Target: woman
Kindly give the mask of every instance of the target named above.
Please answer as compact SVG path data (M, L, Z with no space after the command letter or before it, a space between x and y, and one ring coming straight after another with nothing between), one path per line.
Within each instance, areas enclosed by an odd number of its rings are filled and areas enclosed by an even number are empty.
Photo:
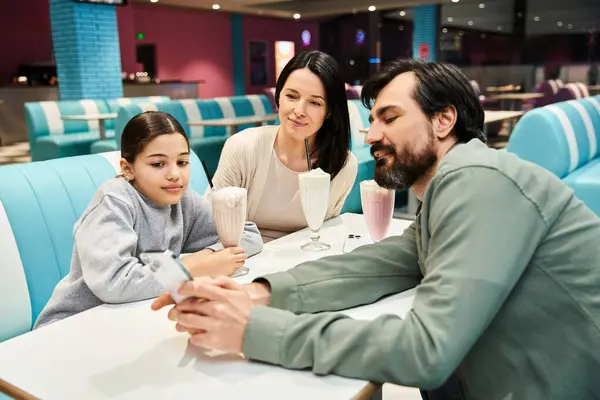
M298 175L308 170L305 139L307 140L310 156L311 169L320 168L331 175L330 196L325 220L338 215L355 181L358 163L354 155L350 151L351 139L345 85L339 65L330 55L317 51L309 51L295 56L282 71L276 86L275 98L281 124L276 126L264 126L248 129L233 136L226 141L213 181L216 188L231 186L242 187L248 189L248 220L256 223L265 242L307 227L300 201Z

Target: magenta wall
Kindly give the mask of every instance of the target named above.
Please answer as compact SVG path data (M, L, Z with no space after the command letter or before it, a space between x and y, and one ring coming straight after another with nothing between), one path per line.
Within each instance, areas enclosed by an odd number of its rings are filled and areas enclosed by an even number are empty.
M199 97L231 96L233 92L232 75L231 34L229 14L220 12L205 12L188 9L154 5L135 5L129 9L133 18L126 16L127 12L119 14L119 18L124 14L124 19L133 19L133 28L122 27L120 19L121 49L124 71L135 65L135 44L152 43L156 45L157 70L159 78L163 80L171 80L194 81L203 80L207 82L199 86ZM146 35L144 40L135 39L136 32L142 32Z
M12 75L16 74L18 65L25 63L38 62L50 62L52 55L52 41L50 32L49 5L48 0L0 0L0 84L8 83Z
M121 55L123 71L128 73L140 71L141 67L136 63L135 44L150 43L156 44L157 68L161 80L207 81L199 86L198 96L204 98L233 95L233 75L230 15L223 12L201 11L157 5L132 4L126 7L117 7ZM8 83L20 63L51 61L52 47L48 0L0 0L0 84ZM318 23L311 21L297 21L244 15L243 20L244 52L251 40L267 41L268 87L275 85L275 67L274 44L277 40L295 41L297 53L304 50L319 48L319 34ZM248 93L260 93L264 87L250 87L248 56L244 54L246 88ZM306 28L312 34L311 47L302 47L301 34ZM136 35L139 31L145 34L145 40L137 40Z
M319 49L319 24L313 21L291 20L244 15L243 20L243 26L244 46L246 66L245 71L246 93L261 93L265 87L275 87L275 42L280 40L285 41L294 41L296 54L309 49ZM263 41L267 42L267 63L268 81L266 86L250 86L250 82L247 49L250 41ZM304 30L308 30L311 34L311 44L307 47L302 46L302 40L301 35Z

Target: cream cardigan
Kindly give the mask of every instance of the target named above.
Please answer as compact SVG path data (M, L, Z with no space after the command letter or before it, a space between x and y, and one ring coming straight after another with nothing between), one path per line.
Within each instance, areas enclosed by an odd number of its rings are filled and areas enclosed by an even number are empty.
M220 158L217 170L213 179L214 189L230 186L242 187L247 189L248 193L247 205L248 211L248 220L253 222L263 191L267 185L267 178L275 141L277 134L278 126L267 125L248 129L235 134L226 141ZM339 215L345 200L353 187L357 175L358 163L355 156L349 151L346 164L331 182L330 197L326 216L326 220ZM268 190L277 190L276 182L269 182Z

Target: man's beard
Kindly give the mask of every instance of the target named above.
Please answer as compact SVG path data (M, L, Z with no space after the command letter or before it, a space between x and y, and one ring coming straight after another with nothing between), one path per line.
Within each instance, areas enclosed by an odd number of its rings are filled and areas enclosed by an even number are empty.
M381 157L376 163L374 175L374 179L379 186L389 189L400 190L408 189L410 187L421 178L433 167L437 160L437 155L435 150L433 133L430 128L428 141L424 149L417 152L412 148L408 148L403 149L402 154L398 154L396 147L393 145L386 145L381 142L374 143L371 148L371 154L380 151L387 155L392 156L391 162Z

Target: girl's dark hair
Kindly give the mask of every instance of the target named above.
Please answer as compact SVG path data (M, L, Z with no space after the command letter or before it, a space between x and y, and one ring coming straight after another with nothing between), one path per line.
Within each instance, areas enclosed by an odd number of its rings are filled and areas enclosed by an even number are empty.
M278 107L281 92L285 83L292 72L296 70L306 68L319 77L325 89L327 109L327 117L316 135L315 147L312 152L317 154L317 158L312 168L320 168L331 175L332 180L339 173L346 163L351 144L350 126L345 84L342 71L334 58L327 54L319 51L308 51L297 55L289 61L282 71L276 84L275 101Z
M189 141L183 128L177 120L168 113L156 111L147 111L136 116L128 122L123 131L121 138L121 157L130 163L134 162L136 157L144 150L145 146L155 138L161 135L168 134L179 133L184 137L189 149Z
M415 74L416 82L413 97L429 120L448 107L453 106L457 112L457 120L453 130L454 136L461 142L468 142L475 137L485 143L487 140L483 133L484 121L484 111L477 94L468 79L458 67L450 64L409 59L390 62L382 70L371 77L364 83L361 94L361 99L366 108L370 109L381 91L400 74L411 72Z

